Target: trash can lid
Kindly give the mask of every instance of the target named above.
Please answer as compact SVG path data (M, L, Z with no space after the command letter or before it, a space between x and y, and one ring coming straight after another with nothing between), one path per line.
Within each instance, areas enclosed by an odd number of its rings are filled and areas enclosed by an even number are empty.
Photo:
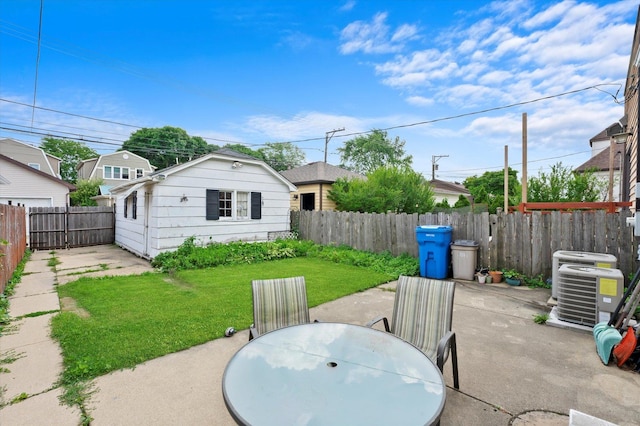
M446 225L423 225L421 226L417 226L416 231L426 232L427 231L451 231L453 227Z
M476 242L472 240L455 240L453 243L453 245L462 246L477 246L480 245Z

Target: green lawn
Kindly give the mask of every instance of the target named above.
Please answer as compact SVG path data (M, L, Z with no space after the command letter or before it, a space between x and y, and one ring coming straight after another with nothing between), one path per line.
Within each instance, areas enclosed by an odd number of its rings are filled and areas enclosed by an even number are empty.
M58 287L60 298L72 298L80 308L87 312L86 318L74 312L63 312L53 318L52 333L61 343L65 367L63 382L68 383L93 378L111 371L129 367L160 356L185 349L223 336L226 328L247 329L252 322L251 280L303 275L306 279L309 308L393 280L393 276L366 268L336 263L311 256L249 264L221 266L209 269L179 271L173 274L151 273L135 276L118 276L94 279L86 278Z

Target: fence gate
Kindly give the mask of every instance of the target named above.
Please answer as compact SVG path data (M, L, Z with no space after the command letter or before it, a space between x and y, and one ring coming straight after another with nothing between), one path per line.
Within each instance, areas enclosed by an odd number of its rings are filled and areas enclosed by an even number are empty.
M97 207L33 207L29 209L29 231L30 249L35 250L57 249L107 244L112 244L115 239L115 220L113 207L101 206Z

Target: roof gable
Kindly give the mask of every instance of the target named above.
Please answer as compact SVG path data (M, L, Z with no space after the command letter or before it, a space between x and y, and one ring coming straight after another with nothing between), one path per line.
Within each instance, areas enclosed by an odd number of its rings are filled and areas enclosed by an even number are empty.
M76 191L76 186L42 171L33 168L25 164L8 157L4 155L0 154L0 160L4 160L29 172L39 176L44 177L57 183L67 187L71 191Z
M295 184L326 183L333 183L340 178L366 179L366 177L360 174L323 162L314 162L306 165L280 172L280 174Z
M111 189L111 194L123 191L132 186L147 182L169 179L171 175L207 161L219 161L228 162L230 168L240 168L245 164L251 164L256 165L262 168L268 173L287 186L290 191L295 191L296 187L292 183L279 173L262 161L250 156L238 156L227 154L220 154L218 150L187 162L156 171L144 177L126 182ZM244 155L239 153L235 154Z

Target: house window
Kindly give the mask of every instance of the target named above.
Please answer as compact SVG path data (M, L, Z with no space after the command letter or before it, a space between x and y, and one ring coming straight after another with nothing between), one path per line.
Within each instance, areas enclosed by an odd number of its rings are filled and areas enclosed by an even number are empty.
M129 168L125 167L113 166L103 166L103 175L104 179L122 179L129 180Z
M246 192L237 192L236 213L236 217L239 219L248 219L248 198L249 194Z
M136 178L140 178L143 177L144 173L144 170L141 168L137 168L136 171Z
M123 214L126 219L130 211L132 219L137 219L137 191L133 191L129 196L125 198L124 203L124 212Z
M261 208L262 206L261 193L257 192L225 191L206 189L206 220L219 220L224 217L227 220L236 220L261 219Z
M219 217L232 217L232 197L233 193L226 191L221 191L219 194Z
M38 163L28 163L28 166L34 169L39 170L40 170L40 164Z

